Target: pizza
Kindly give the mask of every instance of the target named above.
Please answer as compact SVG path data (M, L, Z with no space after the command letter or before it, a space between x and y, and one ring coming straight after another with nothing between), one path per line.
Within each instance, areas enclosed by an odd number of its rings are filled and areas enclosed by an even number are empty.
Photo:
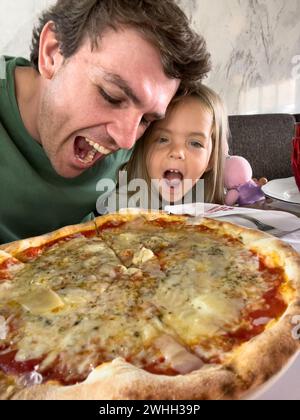
M161 212L128 212L103 216L84 224L66 227L49 234L0 246L0 399L7 399L231 399L242 398L262 384L279 371L299 348L299 342L292 333L294 318L300 314L300 257L292 248L275 238L264 233L229 223L203 218L199 219L165 214Z

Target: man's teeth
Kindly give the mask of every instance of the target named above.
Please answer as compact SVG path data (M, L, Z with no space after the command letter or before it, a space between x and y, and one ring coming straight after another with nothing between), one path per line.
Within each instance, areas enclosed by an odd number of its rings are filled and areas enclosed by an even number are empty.
M85 158L80 158L79 156L79 160L80 160L84 163L88 163L92 162L97 152L96 150L93 150L89 151Z
M104 155L107 155L112 152L111 151L102 146L97 143L94 142L87 138L86 139L87 143L91 146L98 152Z

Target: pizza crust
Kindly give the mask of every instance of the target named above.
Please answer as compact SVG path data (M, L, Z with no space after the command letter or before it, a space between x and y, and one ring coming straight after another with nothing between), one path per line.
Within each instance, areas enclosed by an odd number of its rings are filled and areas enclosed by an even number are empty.
M168 222L179 222L195 225L201 224L222 234L228 234L242 241L248 247L256 250L263 255L275 259L283 266L295 291L294 298L281 318L269 329L237 348L230 356L223 365L206 365L201 369L188 374L174 377L151 374L128 363L121 358L117 358L111 362L102 364L93 371L84 382L71 386L62 386L53 382L20 390L15 389L13 396L11 385L9 394L5 394L3 383L8 380L5 375L0 376L0 398L25 399L85 399L89 400L112 399L164 399L168 400L179 399L237 399L266 381L283 367L291 357L300 347L299 342L292 337L292 330L294 326L292 322L293 316L300 315L300 256L288 245L273 237L262 232L246 228L226 222L222 222L211 219L193 219L183 216L171 216L161 212L129 212L99 217L93 222L67 227L39 237L19 241L0 247L0 262L25 250L30 247L40 246L57 239L85 230L90 230L103 227L107 223L115 223L132 221L140 217L150 221L158 219Z
M19 253L24 251L30 248L42 246L46 244L77 233L86 231L95 230L95 226L94 222L90 221L85 223L81 224L67 226L55 231L36 237L20 240L6 244L0 246L0 263L7 259L15 256Z
M76 385L67 387L63 387L55 385L44 385L25 389L15 395L12 399L51 399L68 400L72 399L95 400L166 400L185 399L190 400L203 399L231 399L237 397L237 390L240 384L239 380L235 374L223 367L218 367L210 366L201 370L201 375L196 371L187 375L182 375L174 377L159 375L154 375L125 362L122 358L118 358L113 361L105 364L95 369L83 383Z
M0 264L4 262L8 259L12 257L12 255L7 252L0 250Z

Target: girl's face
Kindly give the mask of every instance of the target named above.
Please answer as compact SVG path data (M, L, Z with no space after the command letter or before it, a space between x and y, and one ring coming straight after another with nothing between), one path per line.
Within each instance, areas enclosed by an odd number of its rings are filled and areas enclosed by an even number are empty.
M195 184L202 176L205 171L211 169L209 165L212 149L212 138L211 140L213 118L210 112L205 109L198 98L190 96L182 99L177 103L168 111L165 119L156 123L150 135L146 163L148 173L151 179L159 180L159 192L163 199L171 202L175 202L181 199Z

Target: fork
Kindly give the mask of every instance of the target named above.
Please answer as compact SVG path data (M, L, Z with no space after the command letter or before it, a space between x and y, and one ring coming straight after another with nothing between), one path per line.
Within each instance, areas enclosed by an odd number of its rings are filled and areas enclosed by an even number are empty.
M300 230L300 228L290 231L286 231L281 229L275 228L275 227L262 222L259 220L251 216L244 214L235 214L231 216L247 220L253 223L260 231L267 232L270 234L279 238L291 233L293 233L299 230ZM229 217L226 215L222 216L219 216L219 218L225 217Z
M233 216L236 217L247 220L255 224L258 229L264 232L267 232L275 229L274 226L269 225L264 223L257 219L251 216L249 216L245 214L238 214Z

